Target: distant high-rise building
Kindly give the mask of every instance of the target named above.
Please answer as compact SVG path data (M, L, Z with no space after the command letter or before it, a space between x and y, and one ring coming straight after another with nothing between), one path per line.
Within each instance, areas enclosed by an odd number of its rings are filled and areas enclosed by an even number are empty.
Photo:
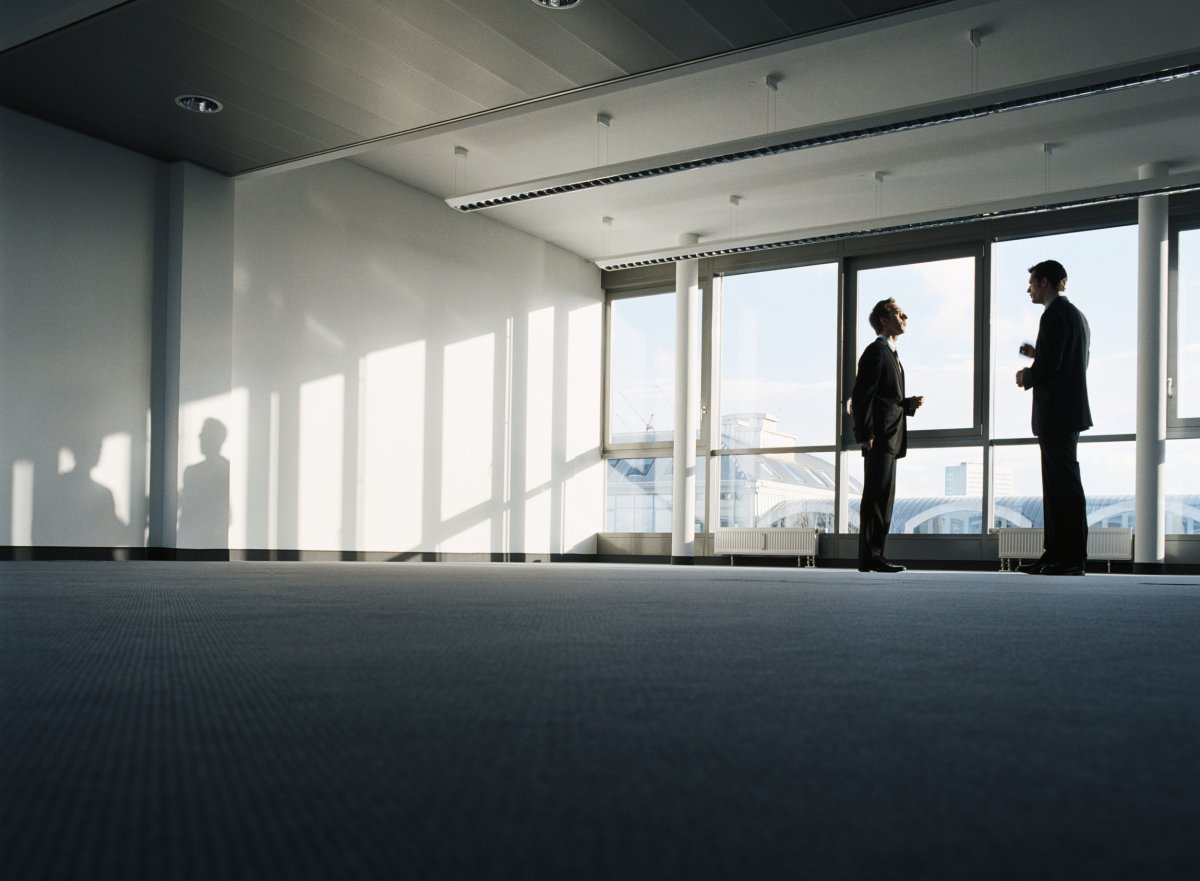
M980 464L963 462L958 465L945 467L945 496L983 496L983 470ZM1013 487L1013 477L1011 468L1002 467L994 469L993 475L995 495L1000 496L1011 495Z

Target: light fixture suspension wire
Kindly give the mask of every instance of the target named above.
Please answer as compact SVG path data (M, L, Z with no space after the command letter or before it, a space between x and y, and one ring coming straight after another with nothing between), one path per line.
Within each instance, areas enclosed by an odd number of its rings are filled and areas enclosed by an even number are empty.
M1050 190L1050 169L1051 157L1053 150L1053 145L1049 143L1043 143L1042 147L1044 158L1044 193L1049 194Z
M607 165L609 161L609 135L612 119L611 115L606 113L599 113L596 117L597 147L596 152L596 167Z
M467 148L460 146L454 147L454 188L456 196L463 194L467 189L467 164L468 152Z
M738 207L740 206L741 197L737 195L729 195L729 235L731 238L736 237L737 233Z
M883 207L883 196L884 174L881 170L874 173L875 189L875 214L876 218L882 217Z
M777 75L767 75L764 81L766 92L766 132L772 135L777 129L777 112L778 84L781 78Z
M603 228L602 235L602 252L606 258L611 255L612 231L613 218L609 216L603 216L602 221Z
M979 89L980 71L980 59L981 35L979 29L973 29L969 31L968 38L971 48L970 93L973 94L977 93Z

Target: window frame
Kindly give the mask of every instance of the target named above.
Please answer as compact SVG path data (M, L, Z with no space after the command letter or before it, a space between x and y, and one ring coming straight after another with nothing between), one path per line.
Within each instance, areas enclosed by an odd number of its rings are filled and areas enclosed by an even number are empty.
M915 448L983 446L984 491L983 534L980 539L981 556L990 553L987 534L994 520L993 458L997 448L1038 444L1032 435L999 439L992 437L991 389L994 370L992 359L993 245L1001 241L1137 224L1135 200L1007 218L994 218L940 229L893 233L703 259L699 260L699 279L702 293L700 319L700 433L696 455L707 463L704 520L710 533L719 525L721 456L743 453L784 454L794 452L833 453L837 485L835 533L843 532L848 501L847 457L858 453L841 403L849 393L859 352L857 320L857 270L968 256L975 257L975 375L971 427L950 429L911 429L909 445ZM838 262L837 425L835 444L754 450L719 450L712 417L719 411L720 276L781 269L831 262ZM674 268L668 264L601 273L605 297L601 408L601 459L673 456L674 441L611 444L611 312L613 300L673 292ZM1170 197L1167 354L1169 376L1177 375L1179 344L1177 324L1179 232L1200 229L1200 193ZM1176 398L1168 399L1168 440L1200 438L1200 418L1179 418ZM1090 432L1080 435L1080 444L1136 441L1136 433L1095 435ZM921 537L937 547L941 535Z
M1180 343L1179 339L1178 320L1180 306L1179 279L1180 236L1182 232L1200 231L1200 217L1192 216L1182 221L1172 220L1169 226L1168 239L1168 251L1169 259L1168 270L1167 371L1168 383L1173 383L1179 372ZM1167 440L1176 440L1200 437L1200 417L1180 417L1178 413L1178 397L1172 393L1167 396ZM1200 302L1195 306L1200 309Z
M859 356L866 343L862 338L858 320L858 272L863 271L970 257L974 260L974 381L972 385L971 425L940 429L923 429L910 425L907 434L910 448L972 446L985 442L985 403L991 379L990 348L990 319L985 310L990 308L990 298L984 293L991 264L990 242L971 241L962 243L856 256L847 260L843 280L843 318L842 335L844 343L842 401L848 397L853 386ZM853 437L853 421L844 417L840 439L841 448L847 450L858 449Z
M843 394L840 364L843 359L843 318L845 259L831 254L814 254L808 259L779 261L776 255L755 255L760 258L776 256L776 260L758 259L729 261L722 270L710 273L708 308L706 312L709 332L705 339L711 343L704 349L704 357L711 359L704 372L707 394L702 390L702 410L707 430L702 432L709 467L706 486L706 523L720 525L722 458L743 455L787 455L801 453L827 453L833 457L835 525L841 522L841 505L842 460L837 439L841 432L841 402ZM837 340L835 346L835 395L830 404L835 410L834 431L828 443L759 448L720 448L721 403L721 345L723 333L723 284L726 277L801 268L835 263L837 278L837 303L835 307Z

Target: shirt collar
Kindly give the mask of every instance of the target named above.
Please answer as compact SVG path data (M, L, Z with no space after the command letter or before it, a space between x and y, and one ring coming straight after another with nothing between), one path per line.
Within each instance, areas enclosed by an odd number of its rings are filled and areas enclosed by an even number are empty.
M879 340L882 340L889 348L893 353L897 353L897 348L895 342L889 337L880 335L876 338Z

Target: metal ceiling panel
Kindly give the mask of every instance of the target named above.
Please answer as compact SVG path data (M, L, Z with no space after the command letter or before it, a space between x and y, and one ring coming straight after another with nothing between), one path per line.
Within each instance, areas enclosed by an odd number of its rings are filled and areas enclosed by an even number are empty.
M752 46L778 39L780 34L797 32L782 19L765 0L742 0L736 4L720 0L686 0L687 4L700 16L725 36L726 40L733 46ZM827 16L820 12L821 4L814 2L803 5L805 12L817 14L814 19L817 23L798 32L819 29L828 25Z
M852 21L853 13L837 0L816 3L746 0L735 5L721 0L588 0L577 8L553 13L524 0L134 0L115 6L98 2L73 7L91 15L65 27L60 3L40 18L21 5L23 28L39 21L57 29L0 53L0 104L167 160L186 159L227 174L242 173L592 85ZM190 116L172 103L180 93L208 94L224 103L224 112L208 117ZM879 0L865 13L930 5L912 0Z
M567 10L557 13L541 9L531 2L515 3L498 3L493 0L455 0L455 4L513 44L521 46L550 68L558 72L576 86L618 78L630 72L605 55L595 46L580 38L570 27L578 10Z

